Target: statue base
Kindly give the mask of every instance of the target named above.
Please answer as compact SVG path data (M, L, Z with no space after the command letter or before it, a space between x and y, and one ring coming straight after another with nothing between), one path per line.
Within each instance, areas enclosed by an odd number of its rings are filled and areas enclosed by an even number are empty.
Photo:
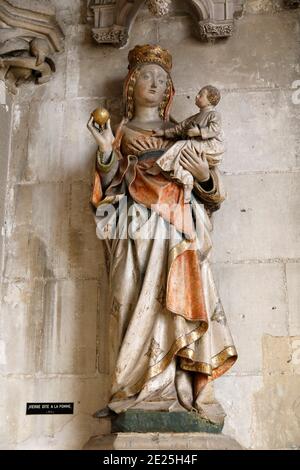
M237 441L227 436L220 434L204 433L200 432L192 433L171 433L167 432L163 433L126 433L122 432L113 434L100 436L91 438L84 447L83 450L172 450L241 450L243 449Z
M194 411L189 412L180 410L174 411L159 411L135 409L131 409L117 415L108 409L102 410L95 415L99 418L105 418L109 420L111 427L111 434L92 437L82 450L239 450L243 449L235 440L222 434L225 415L222 408L218 403L208 405L203 411L204 416Z
M136 410L132 409L119 414L111 418L111 429L112 433L198 433L207 433L218 434L222 432L224 421L224 415L220 416L212 421L206 419L202 417L197 412L177 411L173 412L167 411L146 411L138 409Z

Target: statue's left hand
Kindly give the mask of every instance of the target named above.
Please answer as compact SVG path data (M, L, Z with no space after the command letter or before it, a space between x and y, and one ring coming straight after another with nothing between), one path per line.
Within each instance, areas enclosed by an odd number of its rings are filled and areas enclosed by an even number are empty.
M189 171L198 182L203 182L208 180L210 176L209 167L208 163L203 153L199 154L195 148L193 150L187 148L182 151L182 155L180 159L180 162L183 168Z

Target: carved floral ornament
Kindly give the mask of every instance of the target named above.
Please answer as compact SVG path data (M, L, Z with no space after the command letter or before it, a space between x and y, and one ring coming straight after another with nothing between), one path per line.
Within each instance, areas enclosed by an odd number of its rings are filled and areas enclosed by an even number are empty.
M59 26L56 21L53 8L41 4L40 12L38 2L30 9L30 1L0 0L0 79L5 80L7 87L13 93L17 93L17 87L22 83L30 79L34 78L37 84L41 84L47 82L55 71L55 65L52 58L53 54L63 50L63 42L64 36Z
M163 16L169 13L170 9L171 0L146 0L146 4L149 10L153 15L158 16Z
M88 18L93 24L92 33L95 40L100 44L111 43L121 48L126 45L130 31L136 16L142 7L147 6L150 13L157 17L161 17L169 13L172 2L172 0L88 0ZM243 5L245 0L182 0L183 10L190 14L194 21L199 39L203 39L222 38L231 36L233 32L234 18L242 12Z

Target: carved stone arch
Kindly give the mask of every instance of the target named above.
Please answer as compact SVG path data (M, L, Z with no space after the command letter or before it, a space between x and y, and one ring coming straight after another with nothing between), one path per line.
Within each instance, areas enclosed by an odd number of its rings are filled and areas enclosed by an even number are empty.
M144 3L144 0L117 0L116 5L116 21L117 23L127 27L129 30L132 23L133 23L136 16L141 7Z
M184 3L186 8L190 13L196 21L200 21L208 19L213 16L213 13L212 2L208 0L209 1L203 0L199 1L195 0L183 0Z
M88 17L93 20L94 26L92 30L94 39L99 43L112 43L120 47L126 45L130 31L139 10L145 4L146 0L88 0ZM192 17L197 27L197 31L199 38L203 39L227 37L232 35L233 31L234 15L240 10L245 0L183 0L184 8Z
M127 43L128 36L133 25L136 17L140 9L144 3L144 0L117 0L116 5L116 24L122 26L126 32L126 41Z

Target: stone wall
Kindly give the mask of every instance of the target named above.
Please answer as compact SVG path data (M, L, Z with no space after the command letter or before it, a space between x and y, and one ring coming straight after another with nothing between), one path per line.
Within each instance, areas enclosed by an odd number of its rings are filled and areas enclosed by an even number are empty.
M5 448L81 448L90 436L106 430L90 415L106 403L109 391L109 346L107 340L109 325L105 310L107 287L105 265L101 242L96 238L94 222L89 207L89 194L94 162L95 146L86 128L89 113L101 103L109 108L116 123L120 116L122 81L126 73L128 50L138 43L159 43L172 51L174 62L173 76L177 93L172 112L175 118L180 119L194 112L194 95L202 84L212 83L221 88L223 97L220 105L227 137L227 150L222 167L228 198L214 218L214 272L240 355L237 365L215 384L216 393L227 414L224 431L249 448L295 448L300 446L300 422L299 217L299 105L293 103L293 82L300 78L298 43L300 10L284 10L281 1L248 0L243 17L237 20L234 37L224 41L201 43L193 37L191 19L180 12L180 2L176 3L171 17L157 20L142 10L132 28L130 44L122 50L94 44L85 21L84 0L55 0L58 19L66 35L65 52L56 58L57 72L51 82L42 86L25 85L14 102L12 146L9 161L9 178L6 196L5 255L2 274L1 323L1 445ZM25 416L25 404L32 401L75 401L75 416Z
M12 106L11 99L6 90L5 83L0 79L0 261L1 271L0 278L2 282L2 271L5 225L5 209L8 165L10 149L10 143L12 112ZM5 363L6 347L6 343L0 335L0 368ZM0 285L0 293L1 291L1 283Z
M0 79L0 226L1 230L0 235L0 266L2 262L4 235L5 203L7 176L10 147L11 121L11 111L12 105L11 98L6 90L5 83Z

